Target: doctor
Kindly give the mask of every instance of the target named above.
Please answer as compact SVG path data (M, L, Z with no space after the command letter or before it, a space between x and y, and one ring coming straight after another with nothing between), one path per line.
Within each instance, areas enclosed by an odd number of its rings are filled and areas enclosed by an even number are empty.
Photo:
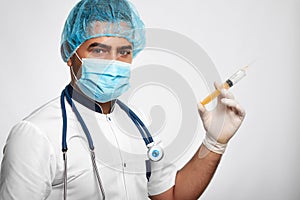
M199 113L207 132L202 144L191 160L178 172L172 163L166 163L162 156L156 162L151 156L155 157L163 153L158 146L158 151L152 151L150 156L146 153L156 144L146 130L142 129L143 125L127 107L116 99L129 88L130 66L133 59L145 46L144 25L132 5L125 0L81 0L68 15L62 35L61 50L62 58L70 68L71 82L63 91L61 97L50 101L14 126L9 135L4 150L4 154L1 167L0 200L7 200L29 199L33 200L50 199L110 199L137 199L170 200L197 199L202 194L212 178L229 141L238 129L244 119L245 113L241 106L236 102L231 94L223 90L216 83L215 87L221 90L221 94L218 98L218 105L213 111L207 111L202 105L198 106ZM140 137L128 138L117 122L117 117L129 124L133 133ZM141 153L145 156L135 157L118 150L125 147ZM136 173L132 173L132 169L136 169Z

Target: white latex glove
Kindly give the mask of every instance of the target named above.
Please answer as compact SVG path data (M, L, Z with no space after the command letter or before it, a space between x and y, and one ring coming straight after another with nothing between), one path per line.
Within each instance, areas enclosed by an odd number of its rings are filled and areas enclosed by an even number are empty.
M207 111L205 107L200 103L198 105L198 110L204 126L206 133L203 143L209 150L219 154L223 154L229 141L233 136L240 126L245 116L245 112L243 108L238 104L234 97L229 91L224 89L219 85L215 82L215 88L220 90L221 94L218 97L218 102L216 107L211 111Z

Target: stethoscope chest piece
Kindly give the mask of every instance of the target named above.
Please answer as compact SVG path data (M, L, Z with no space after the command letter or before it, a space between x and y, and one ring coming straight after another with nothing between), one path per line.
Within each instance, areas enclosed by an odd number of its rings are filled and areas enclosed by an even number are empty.
M148 158L152 161L157 162L161 160L163 158L164 154L163 148L159 145L159 141L158 143L151 142L153 143L151 143L147 145L148 149L147 155L148 153Z

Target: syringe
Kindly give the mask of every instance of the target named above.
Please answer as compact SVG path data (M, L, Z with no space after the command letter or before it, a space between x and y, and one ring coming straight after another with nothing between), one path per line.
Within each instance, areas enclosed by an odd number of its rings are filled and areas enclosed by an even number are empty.
M244 77L246 76L246 71L248 68L248 66L246 66L242 68L235 73L223 83L222 87L225 89L228 89L234 85L238 82ZM215 98L220 95L220 92L217 88L216 90L206 97L201 103L203 105L205 105L212 101Z

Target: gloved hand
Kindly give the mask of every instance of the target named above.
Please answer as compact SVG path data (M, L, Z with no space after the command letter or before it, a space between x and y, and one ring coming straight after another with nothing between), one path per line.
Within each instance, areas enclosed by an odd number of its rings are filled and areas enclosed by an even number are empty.
M209 150L219 154L223 154L229 141L233 136L240 126L245 116L245 112L243 108L238 104L234 97L229 91L222 88L222 86L215 83L215 88L219 90L221 93L218 97L218 102L216 108L208 112L205 107L199 102L198 109L199 113L206 131L206 135L204 139L203 143Z

